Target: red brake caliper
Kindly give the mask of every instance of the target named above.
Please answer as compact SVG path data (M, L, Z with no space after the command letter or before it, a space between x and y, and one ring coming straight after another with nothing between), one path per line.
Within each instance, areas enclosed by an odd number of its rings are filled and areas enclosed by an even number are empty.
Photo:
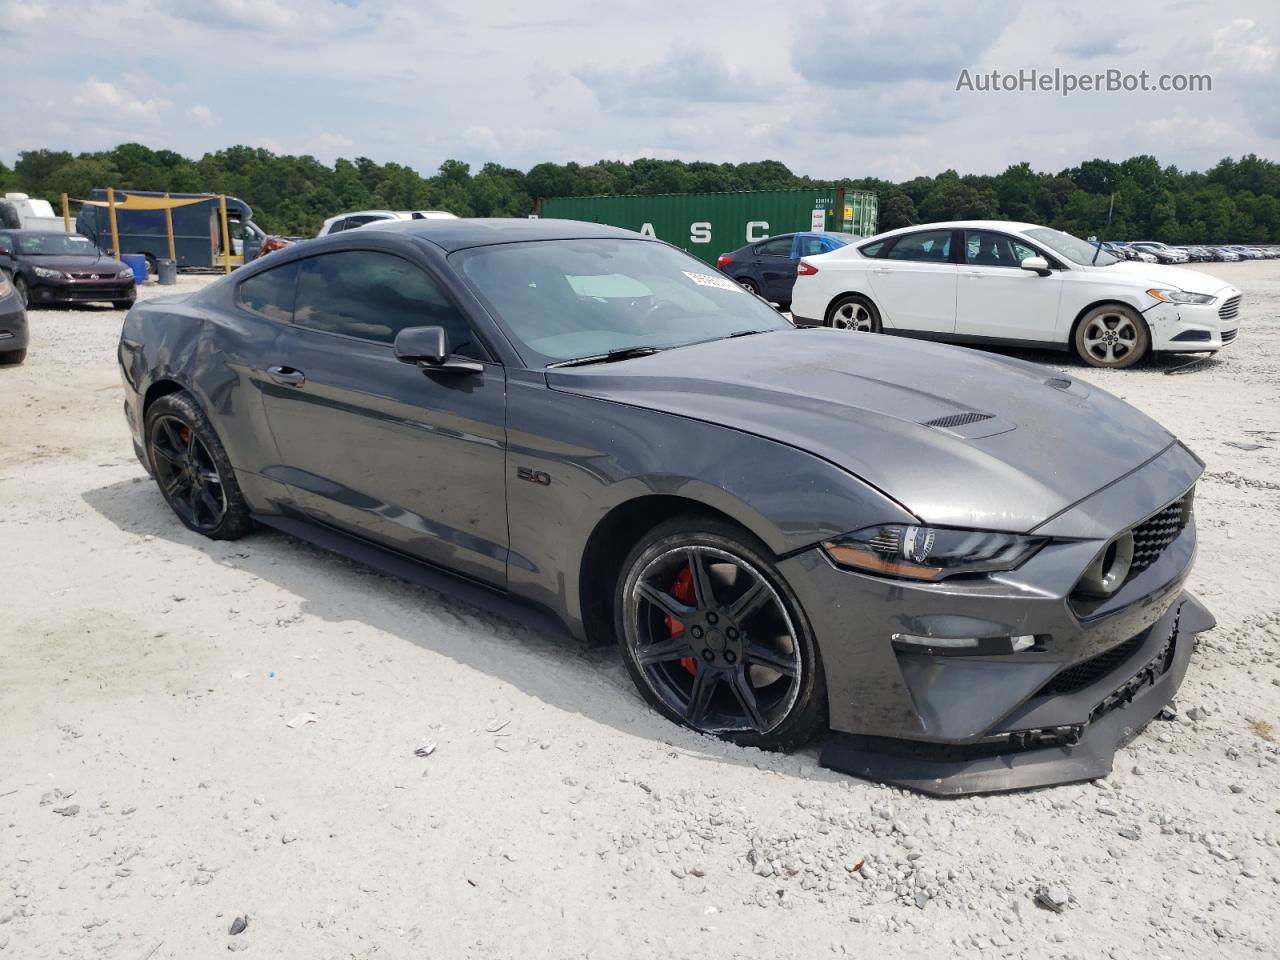
M695 601L695 593L691 568L686 564L677 576L671 589L672 596L677 600L687 605L693 605ZM671 637L676 638L684 635L684 626L678 620L668 615L666 621ZM691 656L681 658L680 663L691 675L697 673L697 661Z

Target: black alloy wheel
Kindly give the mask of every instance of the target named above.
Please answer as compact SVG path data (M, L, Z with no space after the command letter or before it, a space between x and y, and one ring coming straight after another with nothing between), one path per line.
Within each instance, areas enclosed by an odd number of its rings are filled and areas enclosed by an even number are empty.
M618 604L624 662L645 698L670 719L704 733L766 748L789 749L806 741L825 724L825 683L809 628L772 564L734 528L704 520L702 531L657 538L636 549L625 568Z
M188 393L178 392L161 397L150 406L146 414L147 454L158 486L167 503L188 528L213 539L235 539L249 531L254 525L236 481L234 471L220 442L200 407Z

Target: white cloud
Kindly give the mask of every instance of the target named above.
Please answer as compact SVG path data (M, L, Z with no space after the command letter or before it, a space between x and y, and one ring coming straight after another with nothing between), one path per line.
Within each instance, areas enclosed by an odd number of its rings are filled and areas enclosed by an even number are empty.
M1213 56L1216 62L1231 69L1246 73L1265 73L1273 71L1277 65L1277 47L1259 24L1249 18L1240 18L1212 33Z
M91 75L74 95L72 101L82 114L107 125L124 118L152 125L159 124L161 111L171 106L170 101L160 98L149 98L110 82L102 81Z
M202 126L212 126L214 123L214 118L210 109L206 106L202 104L193 104L188 111L188 116Z

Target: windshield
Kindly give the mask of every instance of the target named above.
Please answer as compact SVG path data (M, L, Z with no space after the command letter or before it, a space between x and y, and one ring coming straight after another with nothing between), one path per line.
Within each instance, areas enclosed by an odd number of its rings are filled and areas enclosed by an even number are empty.
M1036 227L1025 231L1026 235L1043 244L1051 250L1066 259L1077 264L1104 266L1118 262L1118 258L1090 243L1064 232L1044 227Z
M541 365L637 347L661 348L726 337L735 333L789 328L788 320L706 264L659 242L620 239L576 239L503 244L466 250L451 257L513 338L528 363Z
M46 256L98 256L98 251L88 238L79 235L54 232L25 232L10 235L15 238L18 253L23 255Z

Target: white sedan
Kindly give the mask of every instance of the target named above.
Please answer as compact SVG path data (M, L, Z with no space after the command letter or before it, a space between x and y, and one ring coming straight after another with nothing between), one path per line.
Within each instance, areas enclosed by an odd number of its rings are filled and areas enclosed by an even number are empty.
M977 345L1049 347L1073 351L1092 366L1120 368L1131 366L1149 351L1215 352L1237 337L1241 294L1237 288L1206 274L1184 268L1120 260L1071 235L1035 224L995 221L974 221L920 225L888 232L826 254L804 257L799 266L791 307L796 325L892 334Z

